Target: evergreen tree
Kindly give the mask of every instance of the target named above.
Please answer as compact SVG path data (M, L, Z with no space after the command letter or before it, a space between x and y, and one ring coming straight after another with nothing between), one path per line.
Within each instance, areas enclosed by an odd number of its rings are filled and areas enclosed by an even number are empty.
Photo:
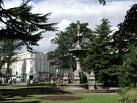
M31 11L32 7L27 5L30 0L27 1L21 4L21 6L7 9L4 9L1 4L0 11L0 22L6 25L2 28L0 30L1 37L0 35L0 39L1 41L4 37L5 38L11 39L18 40L22 41L22 44L27 46L28 51L29 50L32 50L31 46L33 45L37 45L37 43L42 37L42 35L41 34L46 31L53 31L54 29L53 25L55 24L53 23L47 23L48 19L48 16L50 13L44 15L42 14L37 14L31 13Z
M130 51L123 56L123 63L124 61L123 65L122 65L120 70L121 70L119 77L120 82L120 86L124 87L129 86L131 86L131 84L135 84L133 85L135 88L137 81L137 63L136 65L137 61L137 47L134 45L132 45L128 48L130 48Z
M136 64L135 66L136 58L136 52L135 52L137 45L137 27L137 4L134 4L127 13L123 22L119 24L119 30L114 33L113 36L113 40L114 40L113 44L113 48L115 48L115 54L116 60L114 61L120 61L115 63L116 64L120 74L119 75L119 81L121 86L128 86L132 83L136 84L136 80L137 81L135 77L136 69ZM126 74L125 72L126 70Z
M128 10L126 17L125 15L125 19L124 22L123 22L119 24L119 30L114 33L113 37L114 41L114 45L116 50L118 53L119 57L123 58L122 57L122 56L130 51L130 45L137 45L137 28L136 30L137 26L137 4L134 4L129 11ZM122 61L121 64L123 63Z
M23 2L20 6L12 8L6 9L4 8L4 4L2 0L0 0L0 23L1 23L5 26L0 28L0 51L0 68L1 76L4 74L6 74L9 79L11 72L10 66L11 64L14 60L12 57L15 55L15 49L16 51L19 47L26 46L26 47L28 51L32 51L33 50L32 46L35 45L37 45L37 43L42 37L42 35L41 34L47 31L54 31L55 29L53 26L56 24L54 23L47 23L48 19L48 15L49 17L50 13L44 15L42 14L35 14L31 12L32 7L27 5L30 0L27 0L25 3L25 0L23 0ZM7 67L3 70L3 69L6 63ZM1 71L6 71L5 73L1 73L3 72Z
M23 44L18 43L20 42L16 40L16 41L12 39L8 39L4 38L6 39L1 40L0 45L0 67L1 69L0 70L1 76L6 78L6 80L7 82L10 77L12 73L12 71L10 67L11 64L16 61L16 58L14 56L16 53L16 51L20 50L22 45Z
M113 52L114 50L112 48L112 35L109 34L113 31L111 31L108 19L105 19L103 18L100 25L97 25L96 29L95 30L94 39L92 40L87 53L86 63L85 63L87 71L90 72L93 70L95 74L97 80L104 82L104 84L108 86L110 83L111 82L115 82L115 75L114 75L116 71L112 69L113 59L113 54L114 56Z

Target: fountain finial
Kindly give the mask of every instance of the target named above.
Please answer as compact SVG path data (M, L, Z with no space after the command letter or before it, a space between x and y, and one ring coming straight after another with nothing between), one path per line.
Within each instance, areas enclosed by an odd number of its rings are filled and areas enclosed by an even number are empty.
M77 36L80 36L80 23L81 22L77 21Z

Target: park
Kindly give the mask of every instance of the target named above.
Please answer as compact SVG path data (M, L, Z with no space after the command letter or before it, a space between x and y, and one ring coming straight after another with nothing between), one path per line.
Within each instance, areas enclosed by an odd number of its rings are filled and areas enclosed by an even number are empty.
M77 0L64 1L60 0L11 0L0 0L0 23L1 21L0 30L0 103L55 103L53 102L62 103L68 102L69 103L137 103L137 61L137 1L119 0L112 0L108 1L104 0L89 1ZM94 20L91 23L90 19ZM46 12L45 6L47 10Z

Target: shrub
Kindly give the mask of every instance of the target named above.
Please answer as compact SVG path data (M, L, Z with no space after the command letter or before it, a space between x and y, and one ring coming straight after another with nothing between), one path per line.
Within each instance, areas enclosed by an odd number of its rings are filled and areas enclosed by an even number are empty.
M119 93L120 97L120 101L119 99L120 103L137 103L137 93L129 88L122 88L124 89L120 89L118 93Z
M57 84L53 83L42 82L38 83L27 84L27 86L57 86L55 85Z

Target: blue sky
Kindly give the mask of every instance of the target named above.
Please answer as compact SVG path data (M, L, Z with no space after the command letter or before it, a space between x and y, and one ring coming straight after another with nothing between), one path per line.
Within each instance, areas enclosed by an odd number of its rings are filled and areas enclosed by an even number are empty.
M57 28L58 26L58 30L64 30L71 22L75 22L78 20L80 20L82 22L87 22L89 23L89 27L93 30L97 24L99 24L101 19L104 18L108 18L113 29L116 29L118 24L124 20L124 16L126 15L126 11L135 3L137 3L137 0L107 0L107 5L103 6L98 3L98 0L32 0L30 4L33 6L32 12L36 13L40 13L44 14L47 13L52 12L51 16L50 17L49 22L54 22L58 23ZM39 46L34 48L38 51L45 52L47 52L53 50L57 47L56 46L51 44L50 41L52 39L55 37L55 33L47 32L43 34L44 38L40 41L39 42ZM8 8L16 6L20 4L21 0L5 0L5 2L7 2L5 6Z

